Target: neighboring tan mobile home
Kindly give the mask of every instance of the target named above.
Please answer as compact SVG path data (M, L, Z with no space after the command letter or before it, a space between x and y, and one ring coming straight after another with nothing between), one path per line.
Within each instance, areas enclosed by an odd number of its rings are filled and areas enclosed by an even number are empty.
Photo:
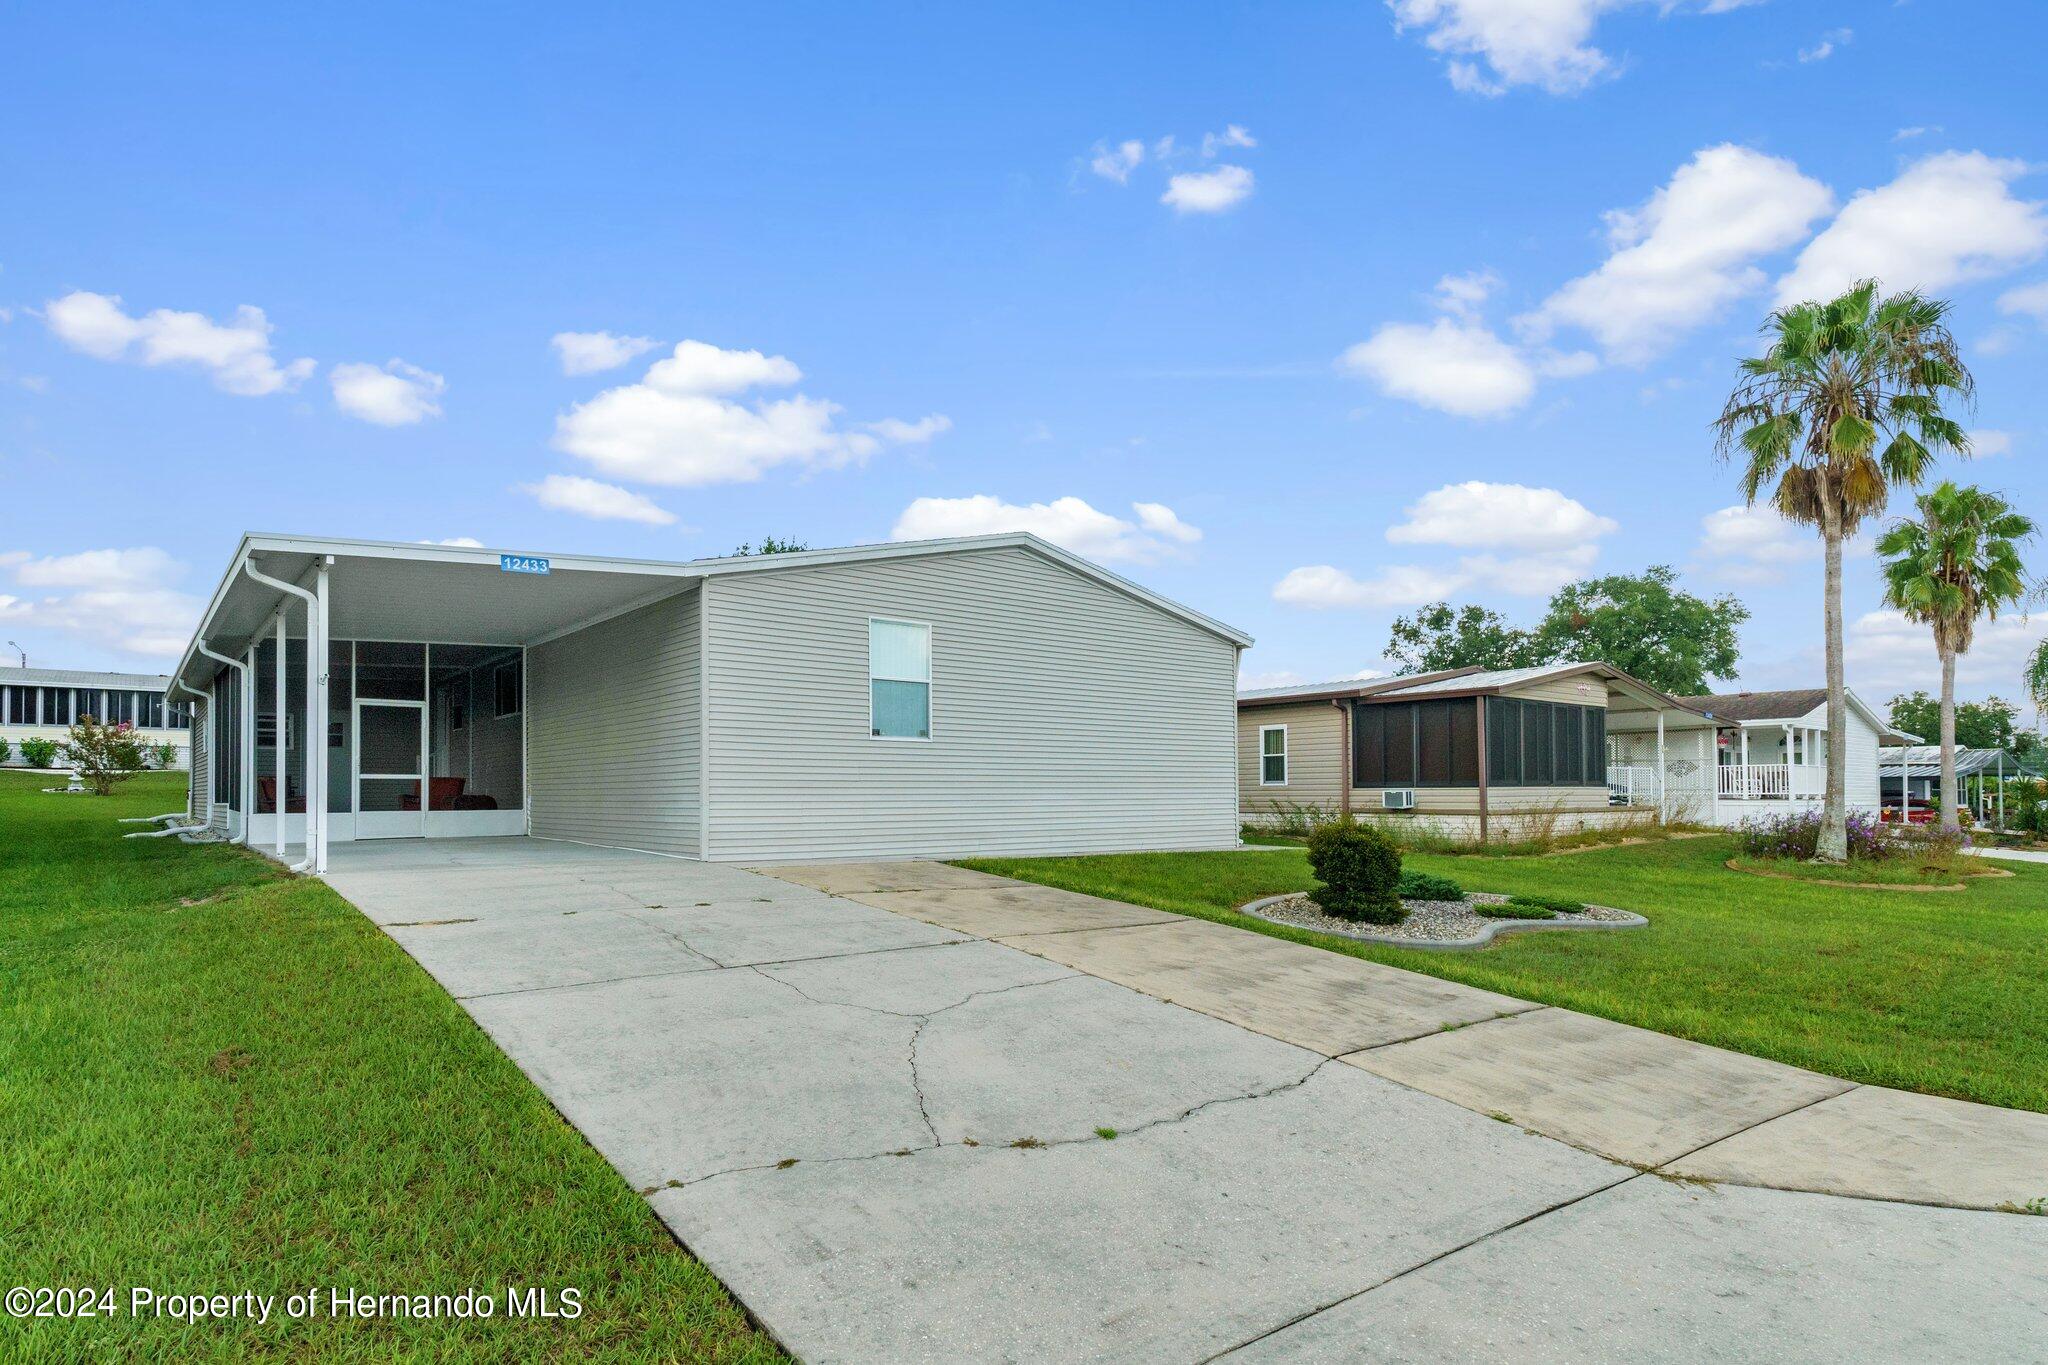
M784 861L1230 847L1238 841L1233 729L1235 674L1247 636L1027 534L677 562L520 554L460 547L275 536L245 537L171 678L196 708L191 812L229 836L284 851L319 869L329 840L524 834L714 860Z

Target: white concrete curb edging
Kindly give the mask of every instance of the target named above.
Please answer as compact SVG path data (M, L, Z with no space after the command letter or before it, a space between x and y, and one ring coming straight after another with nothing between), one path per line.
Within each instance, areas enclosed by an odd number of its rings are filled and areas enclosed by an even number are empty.
M1622 930L1643 927L1650 922L1644 917L1612 907L1599 907L1630 916L1625 920L1591 921L1496 920L1485 925L1477 936L1458 940L1424 940L1363 932L1335 930L1311 930L1263 914L1264 908L1305 893L1289 892L1256 900L1239 907L1239 911L1270 923L1314 933L1327 933L1365 942L1426 950L1462 950L1483 947L1500 935L1519 931Z

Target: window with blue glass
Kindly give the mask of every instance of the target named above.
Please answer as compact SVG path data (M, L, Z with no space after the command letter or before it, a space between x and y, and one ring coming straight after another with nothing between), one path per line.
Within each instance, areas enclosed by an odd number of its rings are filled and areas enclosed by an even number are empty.
M926 624L876 618L870 619L870 735L881 738L929 740L931 732L931 630Z

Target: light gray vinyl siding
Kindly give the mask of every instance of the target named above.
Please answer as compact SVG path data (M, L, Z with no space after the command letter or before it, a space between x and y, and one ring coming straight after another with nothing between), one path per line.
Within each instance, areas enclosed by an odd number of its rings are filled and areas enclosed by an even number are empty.
M721 576L706 586L709 857L743 861L1057 853L1230 846L1237 840L1235 649L1232 642L1022 547L1001 548ZM869 734L869 618L927 622L932 628L931 740L876 739Z
M701 714L698 592L692 589L528 650L525 707L531 830L536 835L691 856L701 853Z
M195 699L193 704L188 771L188 816L194 820L202 819L205 813L211 780L210 757L206 742L210 721L208 703Z

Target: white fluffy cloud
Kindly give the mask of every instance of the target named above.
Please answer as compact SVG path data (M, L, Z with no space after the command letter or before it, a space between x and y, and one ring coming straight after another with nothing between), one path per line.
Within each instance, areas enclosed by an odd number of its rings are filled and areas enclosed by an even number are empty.
M2021 160L1992 158L1979 152L1944 152L1919 160L1885 186L1858 192L1827 227L1807 244L1776 290L1779 305L1831 297L1861 278L1877 278L1888 291L1915 288L1937 291L1963 281L1996 275L2038 258L2048 247L2048 206L2015 198L2010 186L2030 168Z
M645 496L627 489L580 476L553 474L537 482L517 486L544 507L598 520L619 520L658 526L672 525L676 520L675 516Z
M38 596L0 594L0 617L28 626L46 628L140 656L174 656L184 645L199 615L199 599L172 586L185 569L155 546L127 549L105 549L37 558L18 551L0 556L0 567L6 567L22 590L62 590Z
M1128 139L1112 145L1099 144L1090 160L1090 170L1096 175L1121 185L1127 183L1131 174L1143 160L1145 153L1144 143L1137 139Z
M1863 614L1845 630L1845 660L1852 683L1865 698L1919 687L1933 692L1939 686L1939 664L1930 628L1888 608ZM1958 660L1958 692L1964 696L1996 694L2011 696L2028 658L2048 634L2048 619L2007 614L1979 624L1971 650Z
M2008 289L1997 299L1997 306L2000 312L2009 316L2026 316L2048 328L2048 280Z
M1840 47L1853 41L1853 31L1845 27L1828 31L1812 45L1798 50L1797 59L1802 65L1827 60Z
M1405 520L1386 531L1386 540L1399 544L1437 544L1463 547L1496 546L1508 549L1543 551L1569 549L1588 544L1619 529L1618 523L1593 511L1558 490L1469 480L1432 490L1406 509Z
M1337 360L1339 370L1368 379L1388 395L1459 416L1487 418L1503 416L1524 406L1536 391L1536 369L1522 353L1474 318L1441 317L1429 324L1393 323L1383 324L1371 337L1346 349Z
M1761 289L1766 280L1755 261L1802 241L1813 223L1833 206L1831 191L1787 160L1728 143L1700 150L1639 208L1606 214L1611 254L1597 270L1567 283L1520 323L1534 336L1547 336L1555 326L1574 326L1595 336L1612 359L1632 364L1653 357L1687 329L1716 317L1732 300Z
M558 417L553 445L613 477L655 485L686 486L755 481L770 469L787 463L830 468L865 460L887 444L928 440L951 426L947 418L935 414L913 423L886 418L861 431L845 431L838 426L839 405L802 395L745 402L738 397L753 389L790 387L802 380L801 370L786 357L726 349L688 339L651 366L640 382L608 389Z
M1428 46L1447 58L1446 71L1454 87L1464 92L1497 97L1513 86L1534 85L1554 94L1575 94L1615 69L1615 62L1591 42L1597 21L1608 12L1631 7L1643 0L1388 0L1398 30L1420 29ZM1662 13L1683 9L1712 14L1739 8L1755 0L1657 0Z
M1233 148L1252 149L1258 146L1257 140L1241 124L1228 124L1222 133L1206 133L1201 141L1201 153L1204 158L1213 158L1222 150Z
M1781 581L1789 568L1816 558L1820 552L1819 538L1811 531L1788 522L1773 509L1763 505L1734 505L1714 511L1701 519L1701 535L1695 553L1699 569L1720 578L1743 584L1766 584Z
M955 498L917 498L903 511L890 534L893 540L917 540L1026 531L1088 558L1108 562L1149 562L1165 557L1200 539L1201 532L1181 521L1171 509L1158 503L1134 503L1135 522L1099 510L1078 497L1061 497L1049 503L1009 504L989 494Z
M592 332L563 332L553 335L550 343L557 354L563 373L571 377L606 371L622 366L660 344L653 338L617 335L606 331Z
M1980 457L1997 457L2011 454L2014 448L2014 438L2010 432L1996 429L1977 429L1969 432L1972 453Z
M1332 565L1311 565L1290 570L1271 590L1275 602L1317 609L1397 609L1447 597L1463 586L1464 580L1455 573L1412 566L1391 566L1364 580Z
M336 406L345 414L373 424L390 427L411 425L442 414L438 399L447 389L444 377L395 358L381 367L361 362L337 364L330 371L330 381Z
M42 314L52 333L73 349L102 360L130 360L148 366L181 366L207 371L217 389L240 396L262 396L294 388L313 372L314 361L302 358L280 366L272 354L270 336L273 329L261 308L241 305L230 322L216 322L200 313L158 309L136 318L123 310L119 296L77 291L47 303Z
M1211 214L1225 212L1247 199L1253 192L1255 181L1253 173L1247 168L1231 164L1222 164L1205 171L1179 173L1171 177L1160 201L1180 213Z

